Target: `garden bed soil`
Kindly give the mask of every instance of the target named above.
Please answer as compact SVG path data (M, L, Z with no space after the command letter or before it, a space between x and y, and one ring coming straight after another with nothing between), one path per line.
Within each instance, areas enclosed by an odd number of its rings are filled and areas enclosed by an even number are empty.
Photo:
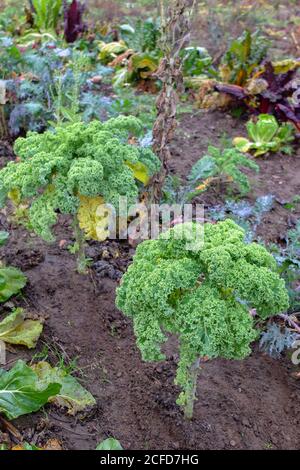
M92 243L87 252L94 262L105 261L111 268L98 270L99 274L92 268L87 276L76 274L74 257L66 249L72 238L68 219L62 219L57 228L57 244L47 245L35 236L9 223L5 211L1 216L2 228L12 229L8 244L2 249L5 261L23 269L29 280L24 292L24 298L15 299L14 304L26 306L27 310L45 318L45 329L36 351L48 350L49 358L53 363L62 358L67 362L76 358L75 373L82 383L96 397L97 407L73 417L51 405L38 413L17 419L13 422L27 441L41 445L51 438L59 439L64 449L94 449L97 443L108 437L116 437L126 449L300 449L300 382L293 377L294 368L288 355L279 360L272 359L255 348L250 357L242 361L215 360L203 363L197 390L198 396L193 421L185 421L176 403L178 389L173 383L177 359L176 342L172 340L166 349L167 360L160 363L144 363L136 346L131 321L115 308L115 292L119 278L132 258L133 249L125 243ZM290 201L295 194L300 194L300 152L294 157L275 155L257 160L261 168L261 173L251 177L253 189L249 197L253 202L258 195L273 193L276 197L276 205L263 221L260 231L266 240L277 241L294 223L299 213L292 213L283 206L283 201ZM210 113L196 112L192 115L182 115L173 149L173 170L184 176L206 149L208 143L216 143L224 131L231 135L242 135L245 127L231 117L218 112ZM27 359L31 356L25 349L15 348L9 355L10 366L19 357ZM212 189L200 199L207 206L219 201L217 195Z

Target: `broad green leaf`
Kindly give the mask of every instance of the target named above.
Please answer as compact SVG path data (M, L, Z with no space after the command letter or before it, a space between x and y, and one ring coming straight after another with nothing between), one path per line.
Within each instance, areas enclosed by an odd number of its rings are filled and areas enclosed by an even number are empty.
M4 245L7 240L9 237L9 233L5 231L0 231L0 246Z
M9 419L14 419L22 415L31 413L37 411L48 402L49 398L55 396L60 392L61 386L60 384L51 382L42 388L40 383L39 383L37 374L20 359L11 370L8 372L0 368L0 413L3 413Z
M25 313L22 308L17 308L0 323L0 340L1 340L7 343L27 346L29 348L34 348L41 333L43 329L43 325L38 320L33 320L25 319Z
M211 156L207 155L203 157L193 166L191 171L188 177L189 180L196 181L200 179L207 179L208 177L213 175L215 168L215 164L214 160Z
M119 441L113 438L108 438L100 443L96 448L96 450L123 450L123 449Z
M282 74L296 69L300 67L300 60L298 59L284 59L284 60L272 62L275 74Z
M183 74L186 76L198 76L207 73L213 73L213 70L211 66L213 61L212 57L208 53L206 49L202 47L186 47L181 53L183 64Z
M129 24L123 24L119 26L120 31L132 35L135 33L135 29Z
M136 179L146 185L148 184L150 178L148 172L148 168L144 164L140 162L136 163L131 163L127 161L126 164L133 172Z
M54 382L60 384L61 388L59 393L52 397L48 400L55 403L59 406L68 408L68 413L73 415L89 406L95 405L96 402L94 398L74 377L57 367L53 367L48 363L42 361L32 367L38 376L39 383L45 387Z
M0 267L0 302L4 302L8 299L13 295L19 292L26 284L27 280L26 276L18 269L14 267Z

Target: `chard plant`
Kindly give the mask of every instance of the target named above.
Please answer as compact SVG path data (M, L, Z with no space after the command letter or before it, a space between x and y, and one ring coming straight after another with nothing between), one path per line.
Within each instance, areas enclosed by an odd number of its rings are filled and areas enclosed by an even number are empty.
M280 121L292 123L298 132L300 129L300 106L298 97L300 87L297 75L300 64L299 59L284 59L284 60L273 62L270 61L264 62L245 84L241 86L224 83L218 83L214 85L214 89L222 93L215 96L218 99L225 94L227 98L234 99L241 104L245 104L251 111L274 115ZM228 99L223 102L228 103Z
M261 64L266 55L268 47L268 41L257 31L253 33L246 29L241 36L234 40L232 42L229 48L222 59L222 61L219 72L220 72L221 81L227 83L232 83L236 85L243 85L250 76L254 69Z
M50 31L54 33L57 27L62 6L62 0L32 0L34 27L41 32Z
M99 214L97 207L110 204L117 210L120 196L126 196L129 205L136 202L139 192L138 180L145 184L160 167L159 161L149 148L142 148L128 142L130 136L139 136L143 130L140 120L133 117L120 116L102 123L96 120L88 124L80 122L65 125L44 133L29 132L26 138L17 139L14 149L18 157L18 161L10 162L0 172L0 197L2 206L10 199L19 203L27 202L29 222L35 233L48 242L56 240L51 229L56 223L59 213L72 215L76 241L75 245L78 256L78 270L84 273L86 265L84 246L85 239L104 240L109 234L107 227L109 211Z
M0 413L3 414L10 420L16 419L20 416L35 412L48 403L53 403L57 406L67 409L70 415L74 415L88 407L94 406L96 402L95 398L79 383L77 379L67 372L60 366L52 367L48 362L42 361L30 366L28 366L23 360L18 360L14 366L8 371L0 368Z
M204 244L196 237L191 246L191 236L197 235L199 224L193 223L178 224L155 240L146 240L138 246L133 262L124 275L117 291L116 306L133 319L135 335L143 359L147 361L162 361L165 357L161 350L161 346L167 339L167 332L176 335L179 339L179 360L175 382L182 390L177 401L182 407L186 418L192 418L200 362L201 358L210 358L243 359L251 353L250 345L258 336L250 309L256 309L258 318L265 319L287 309L289 302L284 282L277 273L275 260L264 247L256 243L244 243L245 233L243 229L229 219L216 224L206 223L204 227Z

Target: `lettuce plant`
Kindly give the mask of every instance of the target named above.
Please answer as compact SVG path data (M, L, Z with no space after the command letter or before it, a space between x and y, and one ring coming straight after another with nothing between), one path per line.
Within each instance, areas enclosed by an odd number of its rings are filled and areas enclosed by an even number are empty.
M86 238L104 239L108 236L107 221L103 215L98 215L97 208L103 204L112 204L117 210L120 196L126 196L130 205L137 200L139 192L138 179L145 184L151 175L158 171L161 163L149 148L141 148L128 142L129 136L138 136L142 131L142 125L136 118L120 116L102 123L96 120L88 124L80 122L57 127L53 132L49 131L42 134L30 131L25 138L17 139L14 150L18 156L18 161L8 163L6 167L0 171L0 198L3 205L9 197L20 201L26 201L29 206L29 221L34 231L47 242L55 241L51 228L57 221L58 213L69 214L73 217L78 255L78 269L83 272L85 263L83 232Z
M291 155L292 149L290 144L294 139L293 127L289 124L279 125L275 117L267 114L260 114L256 122L249 120L246 126L248 133L249 139L241 137L237 137L232 141L238 150L245 153L254 150L254 156L259 156L271 151L274 152L281 151Z
M176 378L176 383L183 389L176 403L182 406L187 418L192 417L200 358L210 358L243 359L251 353L250 344L258 336L253 317L248 310L255 308L259 318L265 319L287 309L289 301L284 282L276 272L276 262L264 247L256 243L244 243L245 231L230 219L216 224L206 223L204 227L204 244L196 238L191 242L200 225L195 223L179 224L155 240L146 240L138 246L133 262L124 275L117 291L116 306L133 319L135 335L144 360L151 361L159 361L165 359L160 347L167 339L167 332L176 335L179 339L179 360Z

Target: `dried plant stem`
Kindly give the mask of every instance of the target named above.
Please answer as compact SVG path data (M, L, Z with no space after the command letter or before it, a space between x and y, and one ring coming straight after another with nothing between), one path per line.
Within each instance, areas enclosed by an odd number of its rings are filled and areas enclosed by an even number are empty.
M279 314L278 316L284 320L299 333L300 333L300 326L294 321L293 320L288 314Z
M4 139L8 136L8 132L6 120L4 110L4 105L1 105L0 103L0 140Z
M161 198L162 188L166 177L168 173L168 166L171 155L169 146L172 140L177 125L176 118L176 110L178 99L178 94L183 90L182 62L180 55L181 50L188 45L190 38L189 27L190 23L190 19L194 4L190 5L190 0L174 0L167 2L167 8L164 0L160 0L161 32L161 42L160 46L163 52L164 56L155 75L162 82L162 88L156 103L157 111L157 118L154 125L153 132L153 150L160 158L162 165L160 172L153 177L151 183L151 191L152 201L158 202Z

